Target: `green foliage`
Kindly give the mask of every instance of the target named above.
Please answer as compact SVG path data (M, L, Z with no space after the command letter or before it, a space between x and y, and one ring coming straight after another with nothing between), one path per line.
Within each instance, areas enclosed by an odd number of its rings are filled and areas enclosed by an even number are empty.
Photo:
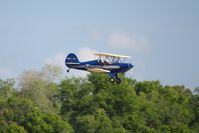
M104 74L91 74L86 78L66 78L59 83L57 80L60 74L60 69L47 65L40 71L25 71L20 77L20 86L16 88L14 79L0 80L0 132L27 133L25 132L34 133L69 133L73 132L80 133L129 133L133 132L144 133L171 133L169 132L190 133L199 132L199 101L198 88L196 88L194 94L183 86L162 86L159 81L147 81L139 82L135 80L127 78L123 75L119 75L123 82L120 84L113 84L109 82L109 77Z
M21 92L19 93L24 97L28 97L26 98L30 99L35 102L35 104L39 106L42 110L48 113L58 113L60 108L61 108L60 102L58 98L59 92L59 88L57 84L53 82L49 82L48 77L49 76L45 77L46 76L42 73L49 73L46 75L51 75L49 70L44 71L44 68L43 71L35 71L31 70L29 71L25 71L21 74L20 79L20 87Z
M26 117L25 122L24 120L23 124L25 128L28 132L32 132L34 133L41 132L52 133L63 132L67 133L72 132L72 128L69 123L66 122L62 120L61 119L60 117L52 114L42 113L39 109L35 109L33 112L29 112Z
M61 77L62 72L62 68L61 68L58 66L54 65L46 64L42 69L41 73L46 81L51 82L59 80Z
M20 126L16 123L14 122L12 122L8 124L4 123L0 123L0 132L5 133L27 133L27 132L24 128Z
M88 81L86 82L81 79L74 78L72 79L67 79L63 81L60 86L61 90L62 101L61 114L64 119L68 120L73 126L76 132L97 132L98 126L98 122L96 116L96 111L103 110L107 119L109 123L108 129L115 132L152 132L193 132L189 125L193 121L195 114L190 108L190 104L192 96L192 93L183 86L167 86L163 87L159 81L149 81L137 82L133 80L125 78L124 75L120 75L124 81L120 84L113 84L109 83L107 75L92 74L88 76ZM111 132L104 130L100 132Z
M111 122L111 121L103 109L101 109L97 110L93 115L86 115L77 117L77 128L78 126L77 132L84 132L91 133L95 132L96 133L106 133L104 132L108 133L113 132L113 128Z
M196 132L199 132L199 125L198 127L199 123L199 93L196 94L192 96L190 104L191 104L191 108L195 115L195 116L190 125L192 129ZM198 88L195 89L199 90Z
M12 96L15 91L14 84L15 86L15 80L13 79L8 79L4 81L1 79L0 80L0 96L1 100L6 100L10 97Z

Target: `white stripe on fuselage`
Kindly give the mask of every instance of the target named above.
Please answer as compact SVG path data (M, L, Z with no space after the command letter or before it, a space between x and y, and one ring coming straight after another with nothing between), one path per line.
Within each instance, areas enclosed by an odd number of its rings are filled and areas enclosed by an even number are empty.
M76 65L81 63L70 62L64 63L67 65Z
M72 66L72 68L83 68L90 69L94 68L107 69L120 69L120 66L114 65L93 65L85 64L87 65L82 65Z

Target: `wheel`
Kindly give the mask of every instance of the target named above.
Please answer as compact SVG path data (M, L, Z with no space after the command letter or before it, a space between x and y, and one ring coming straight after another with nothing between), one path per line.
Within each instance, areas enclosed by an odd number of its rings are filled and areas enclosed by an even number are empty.
M108 80L112 83L116 82L114 81L116 80L112 77Z
M71 70L69 69L66 71L69 72Z
M121 79L120 78L116 78L116 83L119 84L121 83Z

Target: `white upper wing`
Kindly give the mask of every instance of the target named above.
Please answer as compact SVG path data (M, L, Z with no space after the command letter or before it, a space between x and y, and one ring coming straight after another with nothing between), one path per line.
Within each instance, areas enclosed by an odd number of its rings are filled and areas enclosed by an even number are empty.
M108 57L121 58L130 58L130 56L120 55L115 54L103 53L95 53L97 54L93 54L97 56L102 56L107 57L108 55Z

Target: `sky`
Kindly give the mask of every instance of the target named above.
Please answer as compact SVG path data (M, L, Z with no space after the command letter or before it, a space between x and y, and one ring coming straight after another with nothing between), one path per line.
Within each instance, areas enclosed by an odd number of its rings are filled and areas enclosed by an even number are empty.
M199 0L193 0L124 0L77 0L73 1L65 0L36 0L32 1L22 0L0 0L0 78L5 79L5 78L16 77L25 70L29 70L33 69L40 70L46 64L60 65L66 72L67 68L64 65L64 59L67 54L72 52L76 53L81 60L86 60L93 59L93 53L101 52L126 55L131 56L130 60L135 66L131 71L127 72L127 75L139 81L148 80L160 80L163 85L184 85L192 90L199 85L199 7ZM72 70L70 74L64 73L67 76L85 76L85 73L77 70Z

